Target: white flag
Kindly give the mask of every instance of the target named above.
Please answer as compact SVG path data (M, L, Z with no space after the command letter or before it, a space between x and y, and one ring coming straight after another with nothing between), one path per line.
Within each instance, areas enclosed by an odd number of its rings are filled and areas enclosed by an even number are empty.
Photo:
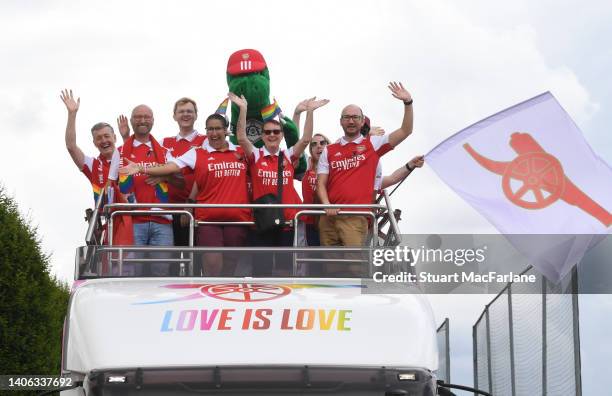
M444 182L491 222L501 233L505 234L539 271L552 281L558 281L580 260L588 248L596 242L593 236L610 233L612 221L612 168L594 153L573 121L552 95L547 92L487 118L457 133L434 148L426 157L426 161ZM532 240L519 236L531 234L550 234L550 243L542 243L545 238L539 237Z

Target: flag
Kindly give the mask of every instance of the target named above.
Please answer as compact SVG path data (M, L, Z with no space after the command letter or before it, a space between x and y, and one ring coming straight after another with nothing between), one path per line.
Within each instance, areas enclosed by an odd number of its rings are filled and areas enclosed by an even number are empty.
M155 194L160 203L168 203L168 190L169 190L167 182L161 182L155 185Z
M264 122L268 121L272 119L277 115L281 113L281 110L275 98L273 103L265 107L261 110L261 115Z
M215 113L223 115L225 115L227 111L229 100L229 98L225 98L225 99L218 107L218 108Z
M119 176L119 184L120 192L124 194L128 194L131 190L133 187L133 175L129 175L121 174Z
M99 196L100 196L102 189L102 187L96 184L92 183L92 187L94 196L94 204L97 204Z
M547 92L493 115L462 130L441 143L427 154L426 161L444 182L486 218L526 256L530 263L550 280L556 282L568 273L590 247L598 241L599 236L611 233L612 215L612 168L595 154L584 138L580 130L551 93ZM547 235L545 239L523 237L531 234Z

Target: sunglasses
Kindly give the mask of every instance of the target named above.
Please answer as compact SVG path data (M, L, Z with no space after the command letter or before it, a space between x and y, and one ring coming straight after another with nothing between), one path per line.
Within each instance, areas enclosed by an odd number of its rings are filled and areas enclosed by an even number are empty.
M324 146L327 145L327 141L324 140L319 142L318 141L314 141L309 144L311 145L309 146L314 147L318 145Z
M281 129L264 129L263 132L266 135L272 135L270 134L278 135L283 132L282 131Z

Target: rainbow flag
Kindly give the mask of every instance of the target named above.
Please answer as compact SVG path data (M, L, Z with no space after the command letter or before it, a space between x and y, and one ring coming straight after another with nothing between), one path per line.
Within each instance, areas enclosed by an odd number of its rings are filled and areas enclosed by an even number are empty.
M268 121L272 119L277 115L281 113L281 109L276 101L274 98L274 102L261 110L261 115L264 122Z
M130 191L133 187L133 176L131 175L124 175L120 174L119 177L119 184L120 192L124 194L126 194L130 192Z
M92 184L92 187L94 196L94 200L96 204L97 204L99 196L100 196L102 189L103 188L95 184Z
M168 201L168 185L166 182L162 182L155 185L155 192L156 196L160 203L167 203Z
M229 100L227 97L219 106L215 113L225 115L228 107Z

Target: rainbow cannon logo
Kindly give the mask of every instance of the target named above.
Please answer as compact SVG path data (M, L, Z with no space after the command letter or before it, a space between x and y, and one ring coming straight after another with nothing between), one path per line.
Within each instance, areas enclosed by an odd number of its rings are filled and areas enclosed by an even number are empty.
M364 288L365 286L357 284L351 285L300 284L270 284L247 282L241 282L237 283L209 284L208 283L198 284L175 284L163 285L164 288L181 290L188 289L198 289L195 293L170 299L133 303L136 305L141 305L160 304L198 299L209 297L226 301L239 302L253 302L273 300L287 296L295 289L326 288Z

